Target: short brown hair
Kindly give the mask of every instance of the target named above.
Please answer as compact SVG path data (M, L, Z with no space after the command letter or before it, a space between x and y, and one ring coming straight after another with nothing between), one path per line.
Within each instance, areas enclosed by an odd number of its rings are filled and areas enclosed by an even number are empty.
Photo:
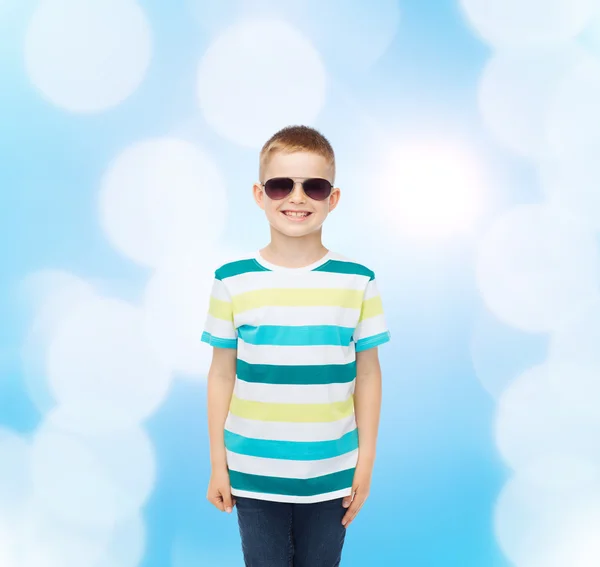
M332 147L328 140L317 130L308 126L296 125L285 127L274 134L264 145L261 150L260 154L259 175L261 182L264 181L262 177L265 166L270 156L274 153L278 151L289 153L301 151L307 151L312 152L321 156L328 160L332 165L334 179L335 177L335 155Z

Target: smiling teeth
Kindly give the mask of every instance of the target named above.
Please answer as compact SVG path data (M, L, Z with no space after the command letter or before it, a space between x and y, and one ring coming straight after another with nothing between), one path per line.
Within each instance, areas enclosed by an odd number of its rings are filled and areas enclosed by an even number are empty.
M288 216L301 217L308 216L309 213L305 212L295 212L287 211L283 213L287 215Z

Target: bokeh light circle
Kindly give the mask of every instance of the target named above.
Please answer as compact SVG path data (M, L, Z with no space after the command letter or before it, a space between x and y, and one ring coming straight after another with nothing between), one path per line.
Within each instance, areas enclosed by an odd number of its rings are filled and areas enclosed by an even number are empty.
M597 9L596 0L460 0L460 4L468 22L482 39L495 47L504 48L521 48L533 46L547 46L566 41L577 36L592 19Z
M134 92L143 80L151 58L151 34L148 22L142 9L137 2L130 0L44 0L39 3L28 27L25 44L25 59L28 73L33 83L47 99L56 105L73 112L97 112L113 107L121 102Z
M120 153L110 166L103 180L100 197L100 215L102 225L111 243L120 251L130 258L142 264L155 267L170 261L173 255L188 253L201 253L210 242L218 238L224 227L227 211L227 196L224 181L214 161L203 151L191 143L174 138L157 138L136 143Z
M500 399L497 411L495 430L496 441L501 455L513 469L518 470L539 458L549 454L562 454L600 464L600 446L597 442L600 431L600 418L590 419L581 413L581 408L576 404L569 404L568 400L564 400L559 389L552 383L548 364L541 364L531 368L523 373L510 384Z
M543 205L519 205L501 215L489 228L479 245L476 270L479 290L488 308L501 320L520 329L533 332L545 332L557 327L583 304L596 296L600 274L600 256L595 235L584 227L577 218L554 208Z
M500 547L513 564L535 567L562 567L566 566L593 567L600 561L600 548L597 537L600 526L600 485L598 481L581 485L573 482L560 488L537 485L529 475L519 473L505 485L496 504L495 515L495 531ZM568 459L564 459L565 466L559 467L564 471L569 469Z
M97 424L99 428L122 428L141 422L154 412L166 397L170 384L171 374L161 363L147 339L143 327L143 311L121 300L99 298L82 305L62 323L49 348L48 357L48 375L53 394L58 403L65 406L72 419L86 425Z
M502 50L494 53L488 61L481 77L478 92L479 107L485 124L496 140L504 146L526 157L537 158L544 155L548 147L546 127L547 112L552 96L562 80L583 57L583 51L572 43L545 49L541 48L524 50Z
M199 103L206 120L221 136L242 146L258 148L277 130L290 124L313 124L323 105L325 98L326 75L320 55L309 41L295 28L285 21L271 20L253 20L234 24L222 32L207 49L199 66L197 88Z

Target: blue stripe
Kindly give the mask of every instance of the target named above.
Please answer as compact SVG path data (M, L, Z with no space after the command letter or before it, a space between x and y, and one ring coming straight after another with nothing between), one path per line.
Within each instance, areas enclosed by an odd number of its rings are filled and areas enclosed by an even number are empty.
M222 348L228 348L237 349L237 339L227 339L216 337L205 331L201 337L201 341L207 343L212 346Z
M249 438L224 430L225 446L229 451L248 456L277 459L304 461L326 459L340 456L358 448L358 430L356 429L335 440L312 442L280 441Z
M355 345L355 352L360 352L380 345L385 343L389 341L391 336L389 331L385 331L385 332L358 340Z
M238 335L244 342L254 345L303 346L321 346L325 345L344 346L349 346L354 329L349 327L343 327L332 325L319 325L289 326L265 325L258 327L245 325L238 328Z

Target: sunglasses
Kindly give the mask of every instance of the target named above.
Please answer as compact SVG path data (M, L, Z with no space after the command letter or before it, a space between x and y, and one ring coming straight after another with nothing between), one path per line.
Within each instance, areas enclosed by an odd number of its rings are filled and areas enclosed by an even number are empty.
M268 197L273 200L281 200L288 196L293 190L296 182L293 179L284 177L276 177L268 180L262 185ZM322 201L326 199L330 196L333 186L328 180L320 178L310 178L301 182L304 193L311 199L318 201Z

